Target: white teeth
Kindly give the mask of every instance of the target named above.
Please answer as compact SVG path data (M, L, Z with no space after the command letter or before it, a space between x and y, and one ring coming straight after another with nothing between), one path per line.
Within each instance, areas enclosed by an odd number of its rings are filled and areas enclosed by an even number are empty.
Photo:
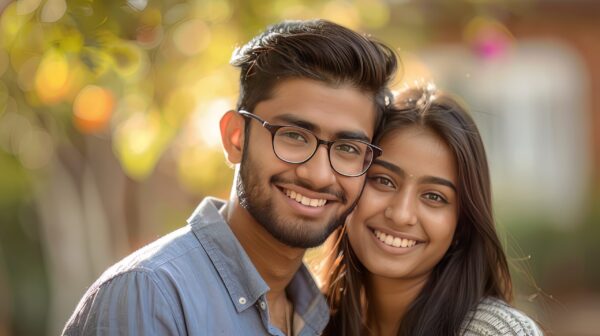
M400 238L401 237L395 237L391 235L382 232L378 230L374 230L374 232L377 238L381 241L387 245L399 248L406 248L414 246L417 242L413 240Z
M328 200L322 199L312 199L302 195L301 194L294 191L289 190L285 190L285 193L289 198L294 200L306 206L315 207L321 207L325 205L327 201Z

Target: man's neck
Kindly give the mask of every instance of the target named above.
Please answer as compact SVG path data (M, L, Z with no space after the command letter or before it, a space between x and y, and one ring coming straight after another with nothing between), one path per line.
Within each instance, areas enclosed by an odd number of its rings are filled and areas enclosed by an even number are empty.
M410 304L415 300L427 281L427 277L404 280L376 276L370 275L366 285L367 289L369 304L369 309L368 324L370 329L374 331L378 335L397 335L400 325L401 320L404 316Z
M305 249L291 247L280 242L274 237L261 225L243 208L239 204L236 199L232 199L227 204L223 214L233 232L259 273L271 289L267 296L269 300L273 299L277 301L281 298L285 298L285 289L301 265Z

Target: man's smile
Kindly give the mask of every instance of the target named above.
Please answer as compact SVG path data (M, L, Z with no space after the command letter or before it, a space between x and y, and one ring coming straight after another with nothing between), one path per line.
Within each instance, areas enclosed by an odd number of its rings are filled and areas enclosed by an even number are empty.
M292 190L286 189L284 189L284 193L290 198L306 206L317 207L321 207L325 205L327 201L326 199L320 199L310 198L305 196L298 192Z

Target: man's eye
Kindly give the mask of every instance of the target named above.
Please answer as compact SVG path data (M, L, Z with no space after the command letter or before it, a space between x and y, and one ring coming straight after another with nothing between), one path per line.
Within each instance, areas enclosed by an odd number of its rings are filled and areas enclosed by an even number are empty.
M279 137L282 137L289 141L293 141L307 143L308 141L306 135L296 131L283 131L278 134Z
M335 145L335 150L338 152L346 154L350 154L357 155L361 153L360 149L356 146L352 144L348 143L341 143Z

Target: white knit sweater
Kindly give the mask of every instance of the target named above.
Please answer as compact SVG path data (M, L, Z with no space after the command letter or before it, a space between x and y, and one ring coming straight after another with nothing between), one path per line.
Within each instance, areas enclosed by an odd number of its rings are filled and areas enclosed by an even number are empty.
M504 302L495 298L486 298L479 303L476 309L469 314L462 328L462 335L467 336L542 336L543 332L532 319L523 313Z

